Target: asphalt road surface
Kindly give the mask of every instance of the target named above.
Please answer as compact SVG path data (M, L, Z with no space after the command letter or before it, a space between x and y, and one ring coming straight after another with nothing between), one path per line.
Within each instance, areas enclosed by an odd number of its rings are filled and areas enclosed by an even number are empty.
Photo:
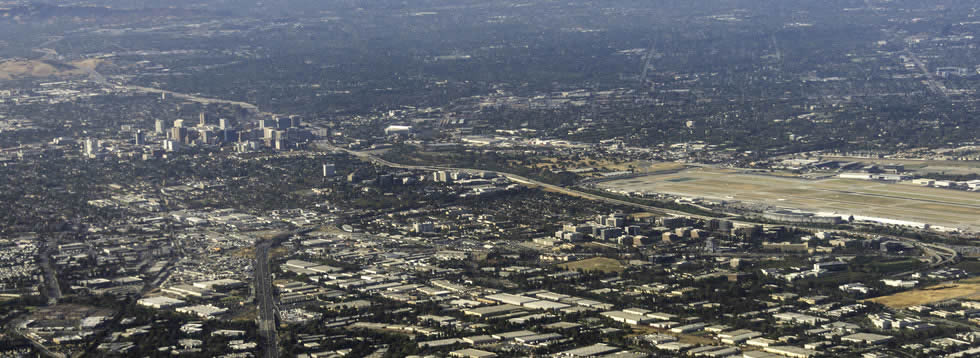
M276 316L271 274L268 259L271 243L264 242L256 245L256 259L254 271L255 275L255 296L259 306L258 326L260 334L265 341L263 356L269 358L274 358L278 356L278 344L276 328Z

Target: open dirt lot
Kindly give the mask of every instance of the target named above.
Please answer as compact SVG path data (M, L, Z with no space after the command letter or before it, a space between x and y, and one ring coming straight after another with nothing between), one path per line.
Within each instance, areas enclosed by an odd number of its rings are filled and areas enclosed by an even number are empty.
M665 193L679 196L763 204L772 206L834 215L882 218L972 230L980 230L980 193L871 181L832 178L817 180L781 177L706 168L693 168L674 173L631 178L600 183L600 187L633 192Z
M593 258L577 261L559 265L559 266L569 270L597 271L606 272L622 272L625 268L620 262L614 259L602 257Z
M975 299L980 298L980 282L976 279L972 279L951 283L947 283L924 288L901 292L896 294L869 299L870 301L882 304L895 309L900 309L912 306L925 304L957 298L970 299Z
M0 80L6 80L31 77L40 78L77 76L85 74L85 71L75 67L69 66L63 66L57 67L51 64L39 61L29 60L9 60L5 61L0 61Z
M111 63L101 59L87 59L64 63L37 60L17 59L0 59L0 80L7 80L27 78L43 78L60 79L88 75L88 72L94 70L102 65L112 66Z

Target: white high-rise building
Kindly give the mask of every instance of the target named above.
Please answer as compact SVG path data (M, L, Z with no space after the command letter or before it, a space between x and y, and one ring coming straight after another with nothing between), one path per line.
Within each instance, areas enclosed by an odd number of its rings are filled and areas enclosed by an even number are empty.
M86 155L91 155L97 153L99 150L99 144L97 140L92 138L87 138L84 142L84 151Z
M165 140L163 143L163 149L168 152L173 152L179 150L180 145L179 142L172 140Z

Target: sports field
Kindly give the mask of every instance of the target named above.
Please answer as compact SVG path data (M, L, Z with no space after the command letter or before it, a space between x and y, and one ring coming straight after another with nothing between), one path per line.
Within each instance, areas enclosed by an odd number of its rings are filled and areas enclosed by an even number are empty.
M883 218L980 231L980 193L924 187L908 184L894 184L877 181L838 179L809 180L738 172L732 170L705 168L693 168L676 173L624 179L601 183L599 187L632 192L650 192L665 193L678 196L765 204L777 207L848 216Z

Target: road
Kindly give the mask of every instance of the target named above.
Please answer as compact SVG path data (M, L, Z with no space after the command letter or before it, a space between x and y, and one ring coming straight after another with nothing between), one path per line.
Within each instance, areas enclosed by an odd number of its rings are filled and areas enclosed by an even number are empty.
M519 175L503 172L496 173L516 183L543 188L547 190L567 195L579 197L591 200L638 208L649 212L667 214L677 216L687 216L705 219L710 219L714 217L698 215L680 211L656 207L598 195L580 191L565 187L542 182ZM486 170L480 169L439 166L425 166L400 164L388 161L371 154L328 145L320 145L324 149L345 152L360 159L384 166L403 169L432 171L449 170L470 173L488 172Z
M172 97L184 99L204 104L210 104L215 103L236 105L254 112L260 112L258 107L253 104L244 102L220 99L210 98L189 94L181 93L159 89L139 86L125 85L115 85L114 87L122 89L126 89L131 91L151 93L165 94Z
M39 343L32 338L27 334L18 328L14 327L10 327L11 330L28 341L30 345L36 349L40 353L38 354L45 357L62 358L66 358L66 355L62 353L53 352L43 345Z
M947 93L944 86L937 80L932 72L930 72L926 65L909 49L903 50L925 76L926 78L926 85L934 92L945 97L949 97Z
M55 243L51 237L45 243L39 254L39 263L43 273L44 283L47 289L48 305L56 305L62 296L59 283L57 277L57 272L51 263L50 260Z
M259 305L258 325L260 335L266 340L263 355L268 358L278 357L278 345L275 303L271 275L268 258L272 242L262 242L256 246L255 279L255 295ZM711 217L635 203L623 200L601 196L539 181L509 173L497 172L502 176L517 183L544 188L550 191L591 200L632 207L651 212L679 216L685 216L711 220ZM86 70L92 80L107 86L139 92L160 93L205 104L218 103L237 105L252 111L261 113L256 105L244 102L209 98L148 87L117 85L111 83L94 69ZM448 170L473 173L486 171L481 169L446 167L442 166L422 166L398 164L380 158L370 153L359 152L332 146L325 146L325 149L342 151L361 159L381 165L396 168L431 171ZM940 245L924 243L905 238L891 237L893 239L913 244L922 249L925 255L929 256L933 267L941 266L956 259L959 255L950 248ZM51 304L56 303L61 296L55 272L50 264L48 248L41 254L41 264L52 300ZM911 51L905 50L926 76L931 89L945 96L945 92L925 66ZM156 284L167 274L161 274L152 284Z
M497 173L517 183L531 186L535 186L559 193L607 203L633 207L655 213L660 213L677 216L684 216L708 220L714 217L698 215L685 212L651 206L593 194L561 186L545 183L510 173L498 172ZM841 230L828 230L824 228L787 224L782 226L799 229L827 231L867 237L873 236L908 243L921 249L925 256L929 257L931 267L939 267L953 262L960 256L954 250L943 245L920 242L912 239L892 236L879 235ZM429 166L407 165L391 162L378 157L370 153L356 151L328 145L320 145L324 149L345 152L360 159L384 166L405 169L434 171L443 170L450 170L473 173L478 172L485 172L486 170L440 166ZM726 219L736 224L757 225L757 223Z
M157 273L156 277L149 281L141 292L141 296L147 293L160 286L170 277L177 262L177 258L173 258L168 260L167 264Z
M259 304L259 308L258 324L259 332L265 341L263 356L267 358L274 358L278 356L278 342L276 328L276 315L271 273L269 266L269 251L273 242L267 241L259 243L256 247L256 258L254 270L255 297Z
M104 86L119 89L124 89L137 92L154 93L165 94L171 96L204 104L220 103L225 104L236 105L254 112L260 112L257 106L253 104L244 102L203 97L197 95L181 93L154 88L129 85L119 85L111 82L103 75L92 68L80 66L74 66L86 72L90 80ZM60 40L64 37L55 37L33 49L33 50L44 54L43 59L53 60L58 58L59 54L53 49L45 47Z
M655 213L666 214L676 216L685 216L707 220L714 218L680 211L656 207L593 194L542 182L514 174L502 172L497 173L517 183L539 187L562 194L579 197L591 200L632 207ZM448 167L444 166L422 166L398 164L382 159L371 153L360 152L328 145L322 145L323 149L345 152L358 158L381 165L396 168L433 171L442 170L452 170L472 173L485 171L480 169ZM951 262L958 258L958 254L953 250L942 245L922 243L911 239L894 237L889 238L909 243L921 248L930 259L933 267L937 267ZM258 106L250 103L218 99L206 98L194 95L138 86L115 86L118 88L155 93L166 93L173 96L203 103L223 103L241 106L255 112L259 112ZM907 50L908 54L920 67L929 80L931 87L935 85L941 94L945 95L944 91L940 88L932 75L925 66L914 54ZM270 301L264 310L271 319L271 332L275 331L273 308L271 297L271 282L269 282L268 296ZM783 225L792 228L815 229L811 227L795 225ZM742 224L756 224L756 223L733 221ZM92 75L105 81L104 77ZM269 263L265 262L267 272ZM60 289L57 296L60 297Z

